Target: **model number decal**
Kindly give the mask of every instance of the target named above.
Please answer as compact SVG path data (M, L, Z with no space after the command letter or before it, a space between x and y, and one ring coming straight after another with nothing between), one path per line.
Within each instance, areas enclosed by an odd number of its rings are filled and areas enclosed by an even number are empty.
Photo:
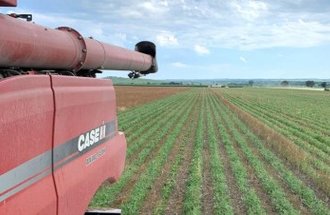
M81 152L86 149L90 147L94 144L99 142L100 141L105 138L106 129L106 125L103 125L99 127L91 130L79 136L78 143L78 151Z
M91 164L95 161L101 157L105 154L106 149L105 147L99 150L99 151L94 154L93 154L90 156L86 158L86 165L90 165Z

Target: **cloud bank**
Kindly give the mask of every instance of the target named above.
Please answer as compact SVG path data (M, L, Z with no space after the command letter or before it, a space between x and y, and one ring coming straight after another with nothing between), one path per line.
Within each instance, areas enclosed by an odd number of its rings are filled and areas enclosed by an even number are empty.
M204 44L203 48L230 48L246 50L280 47L310 47L330 43L330 14L330 2L320 0L311 2L307 0L291 1L249 0L245 1L235 0L229 1L211 0L207 1L187 0L165 0L159 1L153 0L137 2L132 0L123 1L111 0L101 0L96 2L91 0L84 0L82 5L98 14L96 22L108 23L104 25L105 31L124 32L123 25L128 33L128 38L135 36L139 38L147 38L156 41L159 45L167 47L181 47L190 48L199 53L206 54L206 50L195 44Z
M71 25L92 35L113 40L120 44L130 41L143 40L147 39L154 41L161 46L171 48L189 48L200 54L208 54L210 48L227 48L243 50L250 50L280 47L311 47L330 43L330 2L325 0L318 0L312 1L308 0L290 1L281 0L277 1L265 0L233 0L229 1L211 0L206 1L190 0L147 0L143 1L127 0L123 1L119 0L83 0L74 7L70 5L79 2L75 0L69 3L70 12L58 10L52 13L44 14L34 11L34 16L41 24L58 23L63 19L67 25Z

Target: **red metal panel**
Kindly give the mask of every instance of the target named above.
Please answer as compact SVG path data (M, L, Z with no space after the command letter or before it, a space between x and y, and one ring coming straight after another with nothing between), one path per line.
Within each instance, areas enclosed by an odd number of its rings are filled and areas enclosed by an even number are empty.
M51 158L53 119L54 109L53 96L50 85L50 76L16 76L11 78L0 80L0 106L1 110L0 117L0 195L0 214L54 214L56 211L56 199L54 183L51 173ZM33 159L39 156L40 162ZM40 174L44 176L39 179Z
M67 158L70 162L55 171L54 174L56 184L59 195L59 214L83 214L87 206L93 195L102 182L108 178L115 180L119 177L124 167L126 148L126 143L124 135L117 132L116 125L116 103L114 89L110 80L56 76L52 76L52 81L55 94L56 108L56 116L54 138L55 151L58 149L61 151L69 150ZM105 142L94 147L90 150L80 152L78 149L78 137L95 128L108 122L114 122L113 133L114 136ZM98 157L94 162L88 163L89 159L96 154ZM55 160L55 170L59 161ZM58 153L55 152L55 159Z
M13 7L17 6L17 0L0 0L0 6L9 6Z

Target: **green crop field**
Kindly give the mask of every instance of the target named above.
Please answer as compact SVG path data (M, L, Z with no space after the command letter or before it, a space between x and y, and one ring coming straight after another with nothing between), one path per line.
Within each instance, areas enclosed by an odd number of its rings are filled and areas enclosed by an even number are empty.
M179 92L170 96L128 109L119 113L119 127L126 135L128 147L125 169L119 181L113 184L104 184L95 195L90 205L93 208L121 208L123 214L330 214L330 92L294 90L244 88L236 89L196 88Z

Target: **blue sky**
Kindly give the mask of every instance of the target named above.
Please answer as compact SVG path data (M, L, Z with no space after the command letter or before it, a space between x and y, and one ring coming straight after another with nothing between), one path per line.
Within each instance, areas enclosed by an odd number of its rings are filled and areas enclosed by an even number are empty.
M19 6L15 8L1 8L0 12L32 13L36 23L54 28L60 26L70 26L81 32L85 36L92 36L96 39L109 43L132 49L136 43L142 40L149 40L156 43L158 51L159 72L148 76L153 79L204 79L227 78L277 78L281 79L296 78L330 78L330 1L326 0L230 0L123 0L73 0L69 1L59 0L46 1L41 0L18 1ZM104 72L104 75L127 76L127 72Z

